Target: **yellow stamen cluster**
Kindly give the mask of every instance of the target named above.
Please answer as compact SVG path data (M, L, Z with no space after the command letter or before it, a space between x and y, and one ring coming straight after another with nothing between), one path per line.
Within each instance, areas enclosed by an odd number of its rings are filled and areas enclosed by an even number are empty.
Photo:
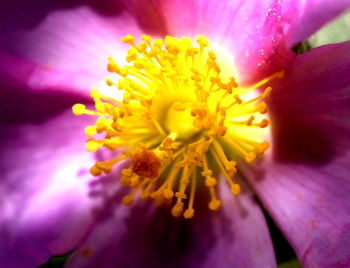
M100 94L95 88L90 93L95 102L95 110L90 110L81 104L76 104L73 108L74 115L87 114L97 116L96 124L85 129L88 139L86 145L87 150L96 151L100 146L112 150L123 148L123 153L114 159L106 162L97 162L89 171L95 176L110 172L113 166L125 159L130 159L130 167L121 171L121 184L132 188L131 192L121 201L125 205L131 205L137 193L141 199L153 198L157 205L174 203L171 212L174 217L192 218L194 214L194 199L196 191L202 187L206 187L210 193L209 210L217 210L221 205L216 193L219 172L224 174L234 196L240 193L240 186L233 181L237 170L235 159L243 158L247 163L252 163L258 155L262 155L270 145L263 139L263 129L270 124L266 116L267 107L263 100L269 96L271 88L267 87L261 94L251 95L269 80L282 74L276 74L248 88L239 87L234 77L223 77L216 54L208 48L210 42L202 36L198 36L194 44L187 36L179 39L168 36L164 40L160 39L152 40L150 36L142 35L142 41L136 46L133 36L128 35L120 40L130 45L126 58L130 65L120 67L110 56L107 70L120 76L118 81L106 77L107 85L124 93L121 101ZM102 139L95 138L101 133L105 133Z

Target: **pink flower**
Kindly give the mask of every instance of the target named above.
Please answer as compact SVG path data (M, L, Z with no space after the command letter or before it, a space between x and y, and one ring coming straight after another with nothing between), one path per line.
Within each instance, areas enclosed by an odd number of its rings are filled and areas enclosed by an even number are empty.
M298 56L291 51L292 46L303 40L350 5L349 0L267 1L201 1L197 0L141 1L39 1L31 2L19 0L0 4L0 58L1 112L0 247L0 262L3 267L35 267L46 262L50 256L75 251L66 267L277 267L271 240L262 210L254 198L254 192L292 246L304 267L348 267L350 263L350 175L350 75L350 42L324 46ZM127 47L118 40L129 33L138 36L145 33L155 37L164 35L193 37L200 34L226 48L233 56L239 72L240 84L250 84L279 70L286 69L285 78L271 81L272 91L268 104L272 127L272 149L257 165L240 165L240 174L250 184L236 198L224 187L220 188L221 211L209 212L205 200L193 220L173 219L167 210L157 209L145 202L140 202L131 207L119 206L124 191L118 185L117 170L109 176L93 179L88 170L96 160L106 156L85 152L83 146L83 128L91 122L90 118L72 116L71 107L76 102L90 103L89 94L91 87L99 87L105 75L106 56L122 57Z

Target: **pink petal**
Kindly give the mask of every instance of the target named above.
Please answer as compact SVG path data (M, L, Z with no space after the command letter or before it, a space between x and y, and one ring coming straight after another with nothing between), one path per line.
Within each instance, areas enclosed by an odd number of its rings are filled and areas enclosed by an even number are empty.
M11 87L19 88L24 92L32 94L43 94L39 92L54 91L63 96L65 95L74 94L86 99L89 95L89 91L93 85L99 85L104 78L104 76L98 77L88 73L82 72L76 70L70 71L59 69L38 63L35 63L24 58L13 54L0 51L0 85L7 91L11 91Z
M0 113L4 115L0 119L0 123L41 122L59 114L62 110L69 109L76 103L88 103L92 102L91 97L82 94L78 94L71 85L64 85L63 80L61 84L57 79L52 79L50 85L46 85L43 90L36 88L31 87L29 80L35 68L38 68L36 64L31 64L21 59L15 58L12 56L0 53L0 69L8 72L2 76L0 75L0 88L1 86L0 97L2 104L0 107Z
M260 169L245 168L244 172L266 208L283 232L291 244L304 267L348 267L350 263L350 198L350 96L350 41L341 44L324 46L313 50L298 57L287 73L285 78L272 85L273 89L269 105L273 131L273 154L266 156L260 165Z
M349 243L350 239L350 202L349 197L350 185L349 176L350 172L349 165L350 153L336 159L326 166L316 167L294 164L279 164L272 161L264 161L263 165L267 167L265 172L257 172L253 174L246 174L251 184L266 208L286 237L294 249L303 267L346 267L350 265Z
M78 245L94 221L91 209L94 202L88 195L88 182L91 178L87 169L94 164L93 154L85 151L83 127L89 123L86 119L75 117L70 110L46 122L37 124L15 125L1 125L1 168L2 174L0 182L0 228L1 246L0 261L3 267L35 267L47 261L50 256L68 252Z
M306 162L326 162L338 153L348 150L350 124L348 115L350 111L350 79L349 75L350 69L350 41L345 43L324 46L313 50L298 57L295 62L288 70L285 77L272 83L272 95L268 103L271 114L275 155L279 159L283 158L287 161Z
M131 207L125 207L118 205L122 195L118 192L110 200L115 204L106 206L112 208L113 214L101 221L94 229L86 241L68 262L67 267L115 267L116 262L121 267L236 267L276 267L275 259L272 245L265 220L260 208L249 191L247 190L237 198L233 197L228 186L222 183L221 198L223 206L220 211L210 212L207 207L207 196L202 196L203 192L198 194L195 202L203 202L203 206L196 210L196 214L193 220L176 219L172 217L168 208L157 209L151 204L144 201L138 202Z
M38 90L45 90L54 88L63 90L72 89L87 94L92 87L100 87L105 86L104 77L108 75L106 68L108 62L107 57L112 54L118 60L123 60L128 45L122 43L119 39L127 34L138 36L150 30L156 35L157 29L144 30L142 23L125 9L122 4L114 1L104 0L104 1L88 4L62 4L60 0L48 3L41 1L35 5L31 3L35 8L32 13L17 10L17 4L8 4L4 9L4 17L7 18L5 26L0 29L0 57L1 61L0 76L9 76L13 79L18 79L25 82L28 87ZM21 73L16 73L18 68ZM28 7L29 11L34 8Z
M276 0L258 1L253 0L247 1L219 1L211 0L207 1L185 0L160 1L155 0L156 5L164 17L168 29L171 35L180 36L184 35L192 38L196 35L201 34L209 39L210 43L220 44L233 55L235 64L237 67L238 78L240 82L245 82L259 79L277 70L285 68L293 58L291 47L286 45L283 32L283 22L281 18L281 2Z
M287 42L290 47L297 43L305 40L319 29L325 24L333 19L341 13L350 7L350 0L288 0L284 2L283 15L285 26L285 33L287 37Z

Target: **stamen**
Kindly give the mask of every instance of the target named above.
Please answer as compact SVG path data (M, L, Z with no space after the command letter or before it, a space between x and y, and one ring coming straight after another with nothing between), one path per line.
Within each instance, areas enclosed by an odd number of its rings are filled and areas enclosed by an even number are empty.
M195 171L193 177L192 175L191 186L191 190L189 202L187 210L184 213L184 218L189 219L193 217L194 215L194 211L193 207L195 191L196 187L196 173Z
M129 65L121 67L109 55L107 69L113 76L105 78L105 83L109 86L111 91L120 90L123 96L120 100L100 93L94 87L90 94L96 104L93 110L88 109L82 104L77 104L72 107L74 115L84 114L97 117L96 123L85 128L87 150L95 152L103 147L112 151L118 150L124 152L117 157L107 162L98 162L90 169L90 173L94 176L110 173L113 167L123 160L130 159L130 167L122 170L120 176L120 184L133 190L121 200L124 205L131 205L138 194L141 199L153 198L156 205L172 205L171 214L175 217L182 216L187 219L194 217L196 203L195 196L203 183L207 189L209 198L208 203L209 210L218 210L221 204L216 194L216 188L220 180L212 174L223 173L234 196L240 193L240 185L236 183L234 177L239 167L239 161L243 159L252 164L256 158L262 156L270 146L263 138L269 132L268 108L265 102L273 89L265 84L284 75L283 71L276 73L249 87L240 87L233 76L226 75L227 71L220 58L210 47L209 41L200 34L193 43L188 37L176 38L168 36L164 39L154 39L146 34L141 36L142 41L138 44L133 36L127 35L120 40L129 45L125 58ZM264 91L258 91L257 87L266 86ZM235 159L231 159L231 155L235 155ZM119 76L118 80L113 75Z

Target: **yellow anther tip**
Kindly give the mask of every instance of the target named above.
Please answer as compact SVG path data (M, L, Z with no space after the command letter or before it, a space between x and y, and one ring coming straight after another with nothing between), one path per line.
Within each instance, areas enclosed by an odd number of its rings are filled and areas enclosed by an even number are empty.
M257 146L257 151L259 154L263 154L270 146L268 142L265 141L263 142Z
M185 210L185 211L183 215L185 219L188 219L193 218L194 214L194 209L189 209Z
M198 35L196 39L197 42L202 46L207 47L209 44L208 40L201 35Z
M85 145L87 150L93 152L97 151L98 147L99 149L99 144L97 142L93 141L89 141L85 143L87 144Z
M184 50L190 49L192 45L191 39L185 36L181 38L182 44Z
M175 204L171 211L171 214L175 217L180 217L182 215L183 211L184 204L182 202L180 203Z
M256 156L257 155L253 152L249 152L246 156L246 158L245 156L246 162L251 163L255 160Z
M141 192L139 196L141 200L142 199L148 199L150 196L151 195L150 192L146 191L142 191L144 192Z
M93 166L90 170L90 174L92 174L94 176L100 176L101 174L101 170L96 167L97 166Z
M145 34L141 35L141 39L146 41L149 42L151 41L151 37L147 35L143 35Z
M133 196L129 195L125 196L122 200L122 204L126 206L128 206L132 205L133 201Z
M270 145L269 144L269 143L265 141L260 144L262 145L264 149L268 149Z
M267 113L268 109L268 108L265 102L260 102L262 103L259 103L257 108L258 112L262 114Z
M267 87L269 88L266 88L263 94L263 98L269 98L272 90L272 87Z
M131 35L129 34L127 35L119 40L121 40L121 41L128 44L132 44L134 40L134 37Z
M260 127L263 128L267 127L269 125L269 121L267 119L263 119L260 124Z
M157 190L159 191L152 192L150 196L155 199L162 199L163 195L161 191Z
M240 193L241 189L239 184L235 184L231 186L231 191L233 195L238 195Z
M216 179L211 177L207 177L205 180L205 185L208 187L213 187L217 185L217 181Z
M208 208L209 206L209 209L214 211L219 209L221 205L221 202L219 200L215 199L216 200L213 200L210 202Z
M108 86L112 86L113 84L113 83L108 76L107 78L106 76L105 81Z
M141 42L137 47L138 51L141 53L147 52L146 51L147 47L147 43L145 41L141 41Z
M126 59L129 63L137 59L137 53L138 53L136 49L134 48L130 48L127 53Z
M78 115L80 115L84 113L86 108L85 109L85 105L81 104L75 104L72 108L73 114Z
M180 47L179 40L169 36L166 36L165 39L166 48L170 54L177 55L180 51Z
M84 131L86 136L91 136L96 133L96 127L94 126L90 126L86 127Z
M174 195L174 192L172 190L168 189L164 189L163 192L163 194L164 198L168 199L172 199Z
M153 41L153 45L158 48L159 48L160 50L163 45L163 40L161 39L156 39Z

